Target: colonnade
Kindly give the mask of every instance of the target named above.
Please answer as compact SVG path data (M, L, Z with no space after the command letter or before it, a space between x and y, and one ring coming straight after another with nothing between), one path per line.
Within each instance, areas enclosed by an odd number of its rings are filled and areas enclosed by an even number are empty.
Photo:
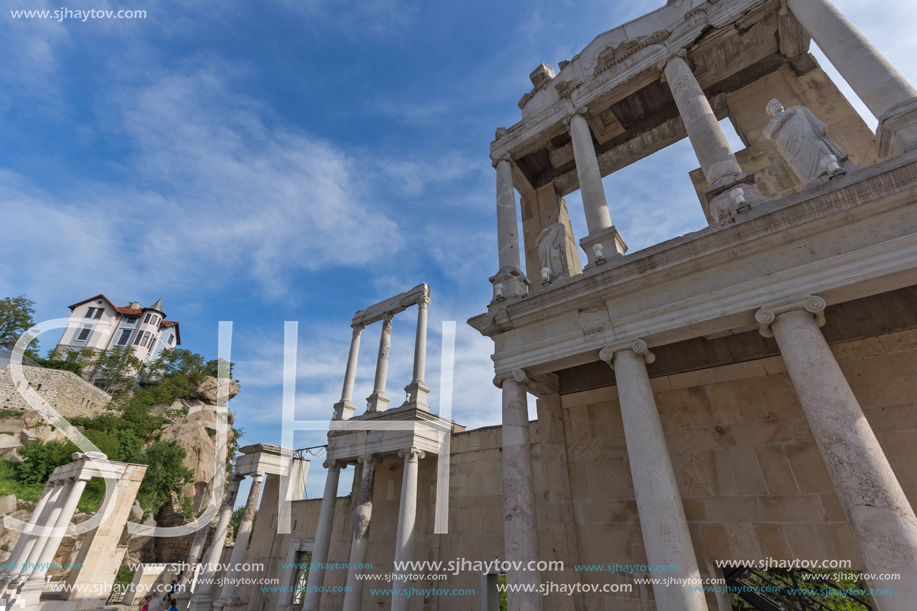
M364 580L359 578L363 571L361 567L366 561L372 515L372 502L374 490L376 466L382 462L382 456L370 453L359 457L357 462L361 465L359 492L354 513L354 525L348 561L348 568L343 606L344 611L359 611L362 607L363 588ZM328 559L340 469L347 466L337 461L326 461L324 465L328 472L313 545L312 563L302 607L303 611L318 611L321 600L321 592L326 574L324 566ZM399 563L412 561L416 521L419 460L425 457L425 452L415 447L409 447L399 451L398 456L403 459L403 473L394 558ZM395 570L392 587L396 590L403 590L409 583L407 569ZM408 611L409 597L395 593L392 600L392 611Z
M861 100L879 120L877 146L880 157L887 157L917 148L917 90L903 77L829 0L787 0L787 6ZM740 207L765 201L755 185L753 173L743 173L706 97L687 61L685 50L678 50L657 65L674 98L688 136L709 186L705 193L712 218L721 220ZM574 105L574 109L562 122L568 126L589 235L580 241L588 260L587 268L625 252L626 246L612 224L588 118L590 114L586 107ZM498 300L526 294L528 284L521 272L513 175L513 159L507 154L493 160L496 170L499 271L491 280L495 287L494 298Z
M887 588L888 595L875 600L884 609L908 609L917 595L917 518L819 327L824 323L825 300L817 296L807 296L761 307L755 314L764 336L775 337L807 420L865 562L868 573L877 576L901 575L892 582L877 578L869 582L872 589ZM701 578L678 486L647 370L655 358L644 340L637 339L604 348L599 357L614 369L630 468L648 565L678 566L677 576L669 572L651 575L655 577ZM504 499L506 516L505 549L507 561L537 559L537 532L525 396L524 374L498 377L504 398ZM654 586L656 605L660 611L707 610L703 593L676 587ZM510 598L510 611L541 609L540 597L527 598ZM519 573L506 576L512 583L537 582L537 573Z
M424 382L428 310L431 301L427 289L410 304L418 306L416 329L412 381L405 387L406 399L402 407L430 410L426 399L430 391ZM381 318L382 323L374 379L373 391L367 399L367 412L372 413L386 410L391 399L386 395L386 389L391 338L392 321L397 312L393 309L382 313ZM353 401L353 397L361 336L365 326L365 322L355 322L352 326L353 332L340 401L334 407L333 420L346 420L352 417L356 409ZM404 309L404 304L399 304L399 311Z
M80 472L72 476L51 479L46 485L40 498L32 512L27 528L20 536L7 562L7 567L0 576L0 587L4 593L11 592L17 588L27 589L44 587L46 573L59 548L65 532L74 515L79 501L91 475ZM43 530L54 527L50 533L44 535Z

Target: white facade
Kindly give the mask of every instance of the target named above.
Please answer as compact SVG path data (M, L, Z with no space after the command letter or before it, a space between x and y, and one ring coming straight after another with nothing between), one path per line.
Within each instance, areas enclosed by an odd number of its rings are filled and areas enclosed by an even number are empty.
M166 320L160 299L150 307L143 307L137 302L131 302L125 307L118 307L103 295L99 295L70 306L71 312L67 328L57 346L58 351L62 353L88 348L98 350L127 346L131 346L137 359L145 363L155 360L163 350L170 349L180 345L179 322Z

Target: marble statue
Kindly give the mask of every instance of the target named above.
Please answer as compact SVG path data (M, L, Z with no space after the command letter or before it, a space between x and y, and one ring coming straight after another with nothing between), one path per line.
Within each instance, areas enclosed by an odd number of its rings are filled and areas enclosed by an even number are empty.
M554 280L558 277L570 275L566 254L566 230L564 225L560 223L555 223L542 230L536 240L543 277L547 276L546 281Z
M785 110L779 100L773 99L767 104L766 111L772 118L764 130L764 137L774 140L778 151L799 179L808 184L826 174L833 176L844 172L839 163L847 158L846 152L832 139L827 134L827 127L805 106L795 106Z

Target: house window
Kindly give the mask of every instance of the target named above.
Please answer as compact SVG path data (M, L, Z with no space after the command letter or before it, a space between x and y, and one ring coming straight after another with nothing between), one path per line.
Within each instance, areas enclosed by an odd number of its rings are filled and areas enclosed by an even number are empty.
M134 345L136 346L140 344L143 338L143 333L138 331L138 332L135 338Z
M174 335L170 335L169 338L168 343L170 346L174 343L174 339L175 339Z
M117 343L118 346L126 346L129 342L130 336L132 332L131 330L122 330L122 333Z
M308 579L312 555L312 551L299 551L296 555L295 573L293 581L294 589L293 597L291 603L294 605L301 605L304 601Z
M140 317L132 316L127 318L126 317L125 324L132 325L136 323Z
M104 309L102 308L98 308L90 307L87 312L85 318L90 319L100 319L103 313Z
M140 345L143 347L146 347L150 337L150 333L148 332L144 332L143 337L143 338Z
M80 329L76 338L76 341L86 341L89 337L91 333L91 328L83 328Z
M151 314L147 313L144 319L144 323L148 323L149 322L151 318Z

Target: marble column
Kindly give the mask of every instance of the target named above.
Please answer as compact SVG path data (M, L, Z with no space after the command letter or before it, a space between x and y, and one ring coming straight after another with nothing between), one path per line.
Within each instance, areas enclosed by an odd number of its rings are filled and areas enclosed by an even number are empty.
M900 580L870 579L869 586L875 589L889 588L890 594L874 598L880 609L911 609L917 599L917 518L880 445L819 327L824 321L825 300L816 296L763 308L755 314L763 335L775 337L813 435L866 565L867 573L878 575L899 574Z
M5 583L15 578L23 572L23 564L28 558L38 539L38 535L28 534L28 530L21 534L7 562L7 567L0 578L0 582ZM32 512L27 526L41 528L45 523L41 518L42 514L50 503L56 503L63 486L48 481L39 500ZM0 593L6 588L0 584Z
M526 389L522 384L527 378L520 369L511 376L498 376L494 383L502 389L502 462L504 509L504 548L506 561L527 563L538 560L538 540L534 482L532 466ZM544 608L542 594L517 592L508 598L509 611L539 611ZM541 584L538 571L508 570L507 582L511 584Z
M497 175L496 186L499 272L489 279L494 286L494 300L524 295L527 291L528 281L521 271L518 230L518 225L512 165L509 157L504 157L494 162Z
M417 502L417 495L419 460L425 457L425 452L412 447L405 450L399 450L399 457L404 457L404 466L399 515L396 538L395 563L407 563L413 561L413 555ZM402 590L411 587L412 583L407 578L412 572L406 568L399 570L396 565L392 588L396 590ZM393 593L392 611L409 611L410 597Z
M425 296L417 302L418 309L415 342L412 382L405 389L407 396L404 407L429 410L427 399L430 390L426 385L424 380L425 374L425 367L428 309L430 302L429 296Z
M376 367L373 392L367 399L367 412L385 411L390 400L385 394L391 336L393 313L386 312L383 317L379 348Z
M88 482L88 478L78 478L73 481L69 482L61 498L60 510L53 524L59 533L47 538L36 561L36 565L29 575L29 582L44 583L44 576L48 570L48 566L54 559L63 538L63 533L70 523L76 510L77 505Z
M333 419L338 420L347 420L352 416L355 410L355 406L352 401L353 393L355 381L361 336L364 326L360 324L352 324L353 331L344 382L340 402L334 406L334 414Z
M879 121L877 144L880 157L887 157L917 147L917 91L829 0L788 0L787 5L829 60L873 114Z
M264 474L257 473L252 476L251 486L235 540L228 567L226 571L224 584L220 593L220 598L214 607L219 608L231 600L234 594L239 576L240 568L244 561L248 546L252 527L259 500Z
M55 498L49 501L41 518L40 527L54 527L73 488L74 480L59 481ZM36 536L34 544L24 562L24 567L19 574L20 579L27 579L33 571L50 539L50 536Z
M611 220L601 175L589 125L585 116L586 108L579 108L568 119L577 175L584 207L589 235L580 242L587 255L588 262L587 267L619 255L623 255L626 250L626 245L613 226Z
M304 596L302 611L318 611L322 592L318 589L323 586L325 571L324 563L327 563L333 524L340 470L346 466L334 461L325 461L324 466L327 470L326 479L322 503L317 523L311 560L312 566L308 575L307 590Z
M189 611L211 611L213 600L213 580L217 573L216 568L221 558L240 483L244 476L232 475L213 535L211 545L207 552L200 576L200 582L191 600Z
M708 184L705 195L713 217L720 221L730 216L742 203L736 199L740 195L733 190L741 188L745 204L752 205L765 201L758 191L753 176L744 174L736 159L725 135L719 124L707 98L683 56L675 55L664 62L663 71L689 138Z
M654 358L644 341L638 340L630 344L603 349L600 355L615 371L616 380L626 444L640 523L648 565L675 565L679 570L664 572L650 571L653 578L676 576L683 579L700 579L700 574L680 494L646 367ZM653 587L658 611L704 611L708 609L703 592L692 591L689 587L669 587L659 583Z
M363 568L354 568L365 563L372 512L372 503L374 484L375 466L382 461L377 455L367 455L357 459L362 465L360 489L357 506L355 512L353 536L349 559L349 566L346 583L348 589L345 593L343 607L344 611L361 611L362 605L363 581L356 576L363 573Z

